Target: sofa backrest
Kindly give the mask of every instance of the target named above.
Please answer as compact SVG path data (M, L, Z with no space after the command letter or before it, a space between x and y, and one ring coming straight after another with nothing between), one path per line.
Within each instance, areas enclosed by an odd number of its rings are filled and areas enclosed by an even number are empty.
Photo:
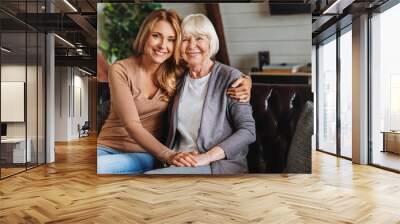
M253 84L251 103L253 107L253 115L256 122L256 132L257 138L256 142L251 145L248 156L249 173L281 173L285 169L288 152L295 130L299 117L307 101L312 101L312 97L311 86L307 85L301 85L287 84L283 85L271 84Z

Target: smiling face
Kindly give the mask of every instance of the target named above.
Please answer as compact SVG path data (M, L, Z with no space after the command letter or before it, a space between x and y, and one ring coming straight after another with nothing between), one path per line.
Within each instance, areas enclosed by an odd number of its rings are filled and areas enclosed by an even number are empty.
M181 54L183 58L190 68L191 67L198 66L203 64L207 59L210 59L210 42L209 37L203 34L198 34L184 33L182 39L181 50Z
M144 55L154 63L159 64L164 62L173 55L174 51L176 36L175 31L170 23L166 21L162 20L156 23L151 30L145 44L144 49Z

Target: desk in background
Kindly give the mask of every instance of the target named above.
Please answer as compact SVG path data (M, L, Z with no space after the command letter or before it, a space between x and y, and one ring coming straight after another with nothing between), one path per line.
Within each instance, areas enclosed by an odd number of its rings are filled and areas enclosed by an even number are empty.
M26 138L7 138L5 139L1 139L1 159L7 164L18 164L22 163L31 162L31 156L32 158L31 149L32 142L30 138L24 139ZM25 149L25 144L27 143L26 152Z
M400 131L384 131L380 133L383 133L383 148L382 152L390 152L398 154L400 154Z

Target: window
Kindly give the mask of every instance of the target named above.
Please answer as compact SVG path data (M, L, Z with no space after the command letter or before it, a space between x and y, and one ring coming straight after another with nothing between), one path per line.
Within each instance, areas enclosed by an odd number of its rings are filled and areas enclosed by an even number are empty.
M347 158L352 158L352 28L351 24L339 32L340 36L333 35L319 45L317 58L318 68L318 89L317 93L318 107L318 149L322 151L338 155Z
M0 82L1 98L9 101L2 100L0 107L1 114L2 114L0 122L4 128L0 147L0 178L4 178L37 166L41 164L45 163L45 61L46 57L45 46L46 43L45 34L34 28L28 26L12 16L0 11L1 18L11 22L1 24L0 35ZM5 4L11 7L18 7L22 16L25 13L37 13L42 12L41 5L44 5L45 1L36 1L32 2L22 1L10 1Z
M336 131L336 91L336 45L336 36L334 36L318 47L318 53L318 90L317 94L318 106L318 149L324 151L332 153L336 153Z
M340 37L340 154L345 157L352 158L352 38L351 25L348 28L344 30L342 35Z
M395 150L400 148L400 142L396 141L392 142L385 138L385 132L392 135L391 132L400 131L400 69L398 55L400 51L400 32L397 28L400 20L400 4L399 4L379 14L375 14L371 19L371 58L372 62L371 81L371 100L370 98L371 109L370 113L371 121L372 159L373 164L386 167L393 169L400 170L400 149L397 154ZM388 143L394 143L394 150L386 147Z

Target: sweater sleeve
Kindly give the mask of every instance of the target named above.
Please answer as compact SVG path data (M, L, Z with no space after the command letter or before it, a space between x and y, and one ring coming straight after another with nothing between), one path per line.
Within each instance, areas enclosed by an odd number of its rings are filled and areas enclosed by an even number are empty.
M231 119L232 124L234 131L229 137L222 141L219 145L224 151L227 159L229 160L236 155L241 152L242 149L256 140L255 127L255 123L254 119L252 115L252 108L249 102L243 103L237 101L228 97L228 112ZM231 75L234 77L240 77L240 72L235 70L231 71L238 74Z
M114 63L109 70L109 82L111 99L112 105L120 120L131 138L135 140L142 147L160 160L165 161L168 157L173 151L168 148L161 143L151 134L143 127L134 101L132 95L129 85L128 86L129 80L127 74L126 68L122 65L118 63Z

